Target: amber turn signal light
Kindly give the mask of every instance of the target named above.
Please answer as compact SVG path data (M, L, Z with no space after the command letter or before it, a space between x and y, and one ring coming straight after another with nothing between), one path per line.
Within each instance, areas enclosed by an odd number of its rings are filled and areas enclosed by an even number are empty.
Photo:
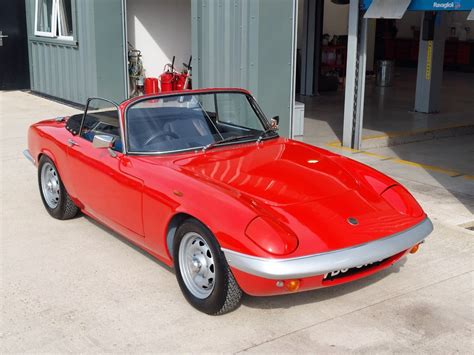
M295 292L299 289L300 285L300 281L298 280L288 280L290 281L286 281L286 286L287 290L291 292Z
M420 244L416 244L418 245L413 246L410 251L411 254L414 254L418 251L419 247Z

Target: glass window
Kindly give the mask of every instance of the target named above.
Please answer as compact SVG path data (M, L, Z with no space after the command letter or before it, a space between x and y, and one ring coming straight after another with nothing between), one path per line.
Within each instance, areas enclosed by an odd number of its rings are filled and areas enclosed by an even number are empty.
M39 36L54 37L65 40L74 40L72 13L73 15L72 6L72 0L36 0L35 29L35 35Z
M72 15L72 7L71 0L58 0L58 37L66 39L73 39Z
M261 122L253 107L249 103L248 98L244 95L236 95L233 93L223 93L216 96L217 101L216 102L218 108L217 117L218 121L222 123L237 126L243 128L247 128L259 130L263 128Z
M48 36L54 36L54 32L53 23L54 23L53 16L55 0L36 0L36 19L35 34L39 35Z
M123 149L120 128L120 121L118 109L116 106L104 100L98 99L92 99L87 106L80 133L81 137L91 142L93 141L95 135L106 135L114 138L113 149L117 151L122 151Z
M152 98L144 100L132 105L127 111L126 116L128 144L128 150L133 153L161 153L199 148L224 140L234 143L256 139L265 131L264 118L257 113L246 94L237 93L218 93L188 94L158 98Z

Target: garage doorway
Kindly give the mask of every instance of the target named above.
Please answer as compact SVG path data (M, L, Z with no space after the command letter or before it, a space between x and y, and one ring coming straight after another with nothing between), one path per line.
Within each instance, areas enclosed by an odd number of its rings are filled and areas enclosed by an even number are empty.
M175 57L175 69L179 71L183 70L183 63L188 63L192 53L191 38L191 0L162 0L158 1L138 0L127 0L127 33L128 49L135 49L141 51L141 57L144 69L144 75L149 78L158 78L163 71L164 66L172 62L173 57Z

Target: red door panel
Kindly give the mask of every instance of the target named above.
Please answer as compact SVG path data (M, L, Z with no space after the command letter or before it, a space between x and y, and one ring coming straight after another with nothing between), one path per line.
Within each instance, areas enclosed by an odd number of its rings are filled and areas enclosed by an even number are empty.
M76 136L74 140L79 144L68 148L68 162L71 178L76 196L83 205L86 212L113 222L122 226L138 235L143 236L142 209L142 198L143 182L139 179L132 176L133 168L129 159L118 152L116 157L112 157L106 149L95 149L90 141Z

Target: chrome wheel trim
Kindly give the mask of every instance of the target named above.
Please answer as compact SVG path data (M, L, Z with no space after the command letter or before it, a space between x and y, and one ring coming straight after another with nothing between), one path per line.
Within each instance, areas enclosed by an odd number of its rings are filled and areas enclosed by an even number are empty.
M41 187L43 196L48 206L52 209L56 208L58 206L60 197L60 188L59 177L57 172L54 166L51 163L47 162L41 167Z
M215 265L212 253L208 245L201 235L195 232L188 232L183 237L179 246L179 265L182 278L188 290L197 298L202 299L209 297L213 290L215 285Z

